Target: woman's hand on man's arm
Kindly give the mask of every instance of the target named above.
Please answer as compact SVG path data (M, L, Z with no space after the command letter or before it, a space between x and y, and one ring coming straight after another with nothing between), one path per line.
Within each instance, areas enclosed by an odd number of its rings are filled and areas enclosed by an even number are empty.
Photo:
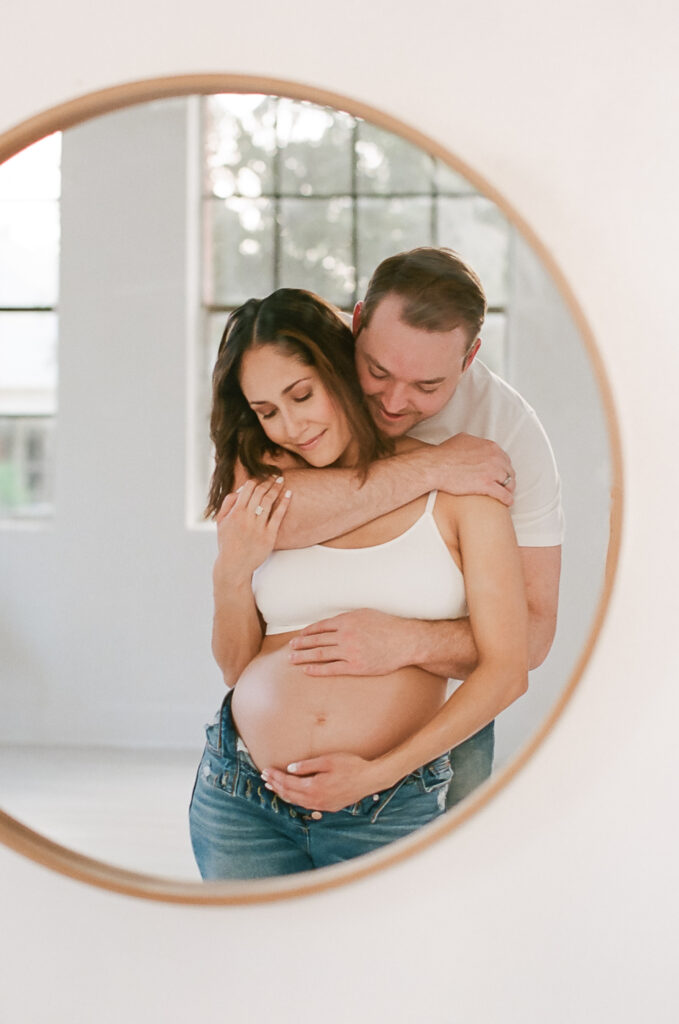
M222 576L229 580L249 583L253 573L273 551L279 529L290 504L291 492L288 488L283 492L284 477L280 476L264 481L246 480L236 492L226 496L216 517L218 550L217 564Z

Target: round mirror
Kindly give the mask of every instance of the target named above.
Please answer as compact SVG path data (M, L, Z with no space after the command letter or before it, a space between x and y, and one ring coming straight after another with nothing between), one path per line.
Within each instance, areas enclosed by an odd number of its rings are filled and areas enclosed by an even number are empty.
M193 902L270 899L345 881L413 852L469 815L511 777L554 722L588 658L610 594L619 531L621 471L617 433L604 375L585 321L549 256L506 202L460 161L411 129L359 104L281 83L222 76L143 83L86 98L35 119L0 140L0 235L0 477L3 631L0 731L1 839L30 856L87 881L143 896ZM215 552L214 528L201 521L210 469L207 419L210 371L227 312L246 299L282 285L312 289L348 313L362 296L371 271L384 256L420 245L450 246L462 254L481 276L490 302L480 357L534 406L552 442L562 481L566 527L557 634L547 661L531 675L530 691L497 719L495 774L480 790L431 826L373 856L304 876L253 883L200 884L189 842L187 809L203 742L203 726L221 702L224 687L210 653L211 567Z

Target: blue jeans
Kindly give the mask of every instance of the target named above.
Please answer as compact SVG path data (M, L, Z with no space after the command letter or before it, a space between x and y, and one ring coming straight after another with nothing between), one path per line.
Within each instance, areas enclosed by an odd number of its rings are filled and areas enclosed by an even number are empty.
M494 752L494 722L492 722L452 750L449 754L453 771L453 778L447 794L446 807L450 809L471 792L491 775Z
M238 741L231 714L231 693L227 695L216 721L206 729L207 741L197 774L189 814L193 852L203 879L240 879L285 875L335 864L378 849L430 822L445 811L445 796L452 774L447 753L415 771L387 790L373 794L335 813L313 811L288 803L265 788L264 782L249 754Z

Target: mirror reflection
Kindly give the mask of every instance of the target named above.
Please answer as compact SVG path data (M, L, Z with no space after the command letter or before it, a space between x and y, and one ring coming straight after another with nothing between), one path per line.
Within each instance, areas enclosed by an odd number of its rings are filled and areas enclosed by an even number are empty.
M532 251L500 209L451 168L388 131L347 114L280 97L238 95L157 101L95 119L41 144L61 157L60 189L55 171L47 172L48 187L30 192L27 172L15 173L1 205L2 264L11 268L0 314L3 531L0 537L4 563L2 766L2 809L63 844L121 866L163 875L199 878L189 844L187 810L203 739L202 728L222 699L224 685L209 650L215 531L200 522L212 464L208 436L209 377L227 314L252 295L262 296L281 286L310 288L347 313L365 296L369 275L385 256L418 245L447 245L462 253L482 279L489 303L479 356L534 406L551 440L561 476L567 526L557 631L550 655L531 676L529 690L496 720L495 770L533 734L559 695L580 653L601 590L608 537L610 463L602 405L581 339L564 302ZM49 250L59 253L59 274L46 268ZM35 254L15 255L28 237ZM12 179L12 160L1 172Z

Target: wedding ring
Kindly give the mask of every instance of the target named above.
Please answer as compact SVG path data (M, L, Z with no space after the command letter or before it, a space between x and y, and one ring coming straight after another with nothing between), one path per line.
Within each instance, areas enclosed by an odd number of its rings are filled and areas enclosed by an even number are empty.
M506 487L511 480L512 478L511 473L509 473L501 484L501 486Z
M254 513L257 517L258 516L262 514L264 510L263 506L259 505L255 508Z

